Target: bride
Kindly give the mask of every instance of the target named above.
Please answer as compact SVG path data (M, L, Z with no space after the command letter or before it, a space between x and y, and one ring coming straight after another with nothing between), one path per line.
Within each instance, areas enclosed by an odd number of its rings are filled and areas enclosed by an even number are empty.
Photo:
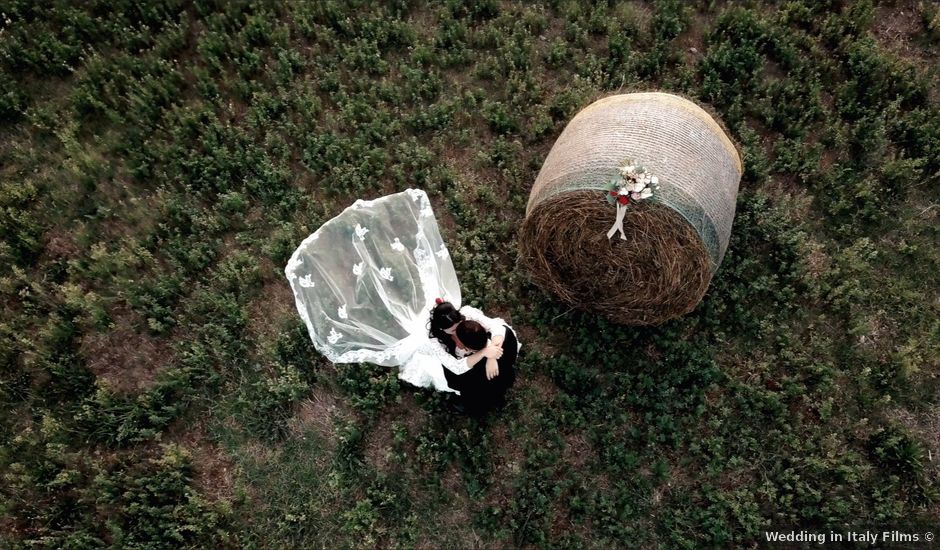
M513 364L520 345L502 319L485 317L478 309L460 305L461 295L456 275L425 191L410 189L369 201L359 200L308 236L293 253L285 269L299 313L317 350L334 363L367 363L399 367L399 378L415 385L460 394L474 406L490 401L488 391L499 400L514 378ZM507 342L512 344L511 350L503 351Z

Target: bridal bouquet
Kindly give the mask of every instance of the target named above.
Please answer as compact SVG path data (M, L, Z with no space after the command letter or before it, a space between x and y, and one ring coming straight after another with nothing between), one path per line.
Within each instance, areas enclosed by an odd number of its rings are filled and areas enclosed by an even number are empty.
M627 206L631 201L639 201L652 196L654 190L659 188L658 177L650 175L644 166L636 165L633 161L627 161L620 169L620 177L611 178L607 199L610 204L618 203Z
M623 224L626 208L632 201L637 202L649 198L659 187L658 177L650 175L645 167L638 165L632 161L627 161L620 168L620 176L611 179L606 198L609 204L617 204L617 214L615 222L607 234L608 238L612 238L615 233L619 230L621 234L621 239L626 240Z

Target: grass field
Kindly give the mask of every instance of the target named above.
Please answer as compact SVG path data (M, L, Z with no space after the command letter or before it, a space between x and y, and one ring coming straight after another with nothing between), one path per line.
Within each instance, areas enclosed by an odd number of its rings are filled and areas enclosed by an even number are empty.
M940 519L940 82L940 8L928 1L630 2L443 2L61 1L6 0L0 19L0 546L53 548L278 547L734 547L754 545L770 528L871 529ZM714 109L742 148L745 166L730 247L705 299L693 313L659 328L626 328L568 309L535 287L517 261L517 235L531 184L554 140L575 113L595 98L616 91L664 90L682 94ZM302 238L358 198L372 198L412 187L428 191L468 302L510 320L527 349L508 408L480 423L450 412L440 394L403 385L392 368L328 364L311 346L282 270Z

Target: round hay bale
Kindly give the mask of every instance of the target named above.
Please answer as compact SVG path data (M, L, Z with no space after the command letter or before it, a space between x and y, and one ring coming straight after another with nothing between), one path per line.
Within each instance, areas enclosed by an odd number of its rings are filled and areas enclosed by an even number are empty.
M707 112L687 99L664 93L637 93L608 96L587 106L571 120L553 146L531 190L520 238L521 256L535 282L574 307L599 313L618 323L633 325L658 324L690 312L701 300L728 247L742 165L737 148L715 120ZM606 237L617 212L605 199L611 178L618 177L620 165L630 159L659 178L659 188L650 199L629 204L623 223L627 239Z

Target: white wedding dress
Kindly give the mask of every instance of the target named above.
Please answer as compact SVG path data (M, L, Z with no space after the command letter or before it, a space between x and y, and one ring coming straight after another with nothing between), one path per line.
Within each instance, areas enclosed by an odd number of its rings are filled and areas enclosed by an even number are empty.
M466 361L451 356L437 340L429 337L430 312L438 296L460 308L461 296L456 274L426 193L420 190L408 190L369 201L358 200L306 238L294 252L285 268L295 299L297 309L317 350L334 363L368 363L399 367L399 378L417 386L452 392L443 373L444 363L453 368Z

